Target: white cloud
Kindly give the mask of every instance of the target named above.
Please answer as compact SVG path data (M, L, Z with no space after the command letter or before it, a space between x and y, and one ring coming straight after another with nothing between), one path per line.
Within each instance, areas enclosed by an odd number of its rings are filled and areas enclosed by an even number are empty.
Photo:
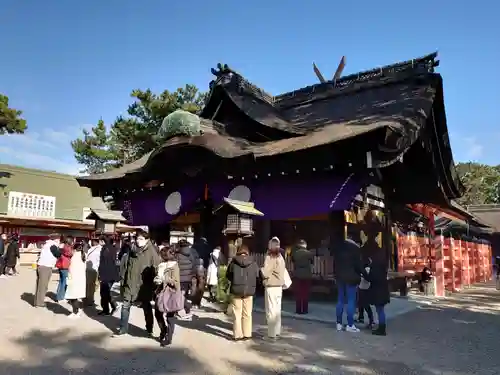
M485 144L480 142L478 136L467 136L458 132L454 131L449 133L453 154L456 162L481 161L485 156Z
M477 160L483 156L484 147L483 145L479 143L478 139L475 137L465 137L464 140L465 145L466 149L465 150L466 154L470 160Z
M28 130L25 134L19 135L4 135L0 136L0 163L19 165L26 167L59 172L73 175L77 175L84 168L76 163L70 142L81 134L83 128L87 128L87 126L75 126L66 128L62 131L58 129L47 128L40 131L32 131Z

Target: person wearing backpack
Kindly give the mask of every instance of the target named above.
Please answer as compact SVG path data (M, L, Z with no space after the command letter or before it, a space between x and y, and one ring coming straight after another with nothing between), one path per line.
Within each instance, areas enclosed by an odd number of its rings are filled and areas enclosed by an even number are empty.
M52 233L41 249L37 263L36 281L36 285L34 301L34 307L45 307L45 302L44 302L52 274L53 270L60 255L59 247L60 245L60 233Z
M73 255L74 238L71 236L67 236L63 242L63 246L59 248L60 254L56 262L55 266L59 271L59 281L57 290L56 295L56 301L60 302L65 299L65 297L67 286L67 280L72 257Z
M230 283L231 303L234 317L233 324L233 337L235 341L248 340L252 338L252 325L253 297L256 292L257 281L259 277L260 272L259 268L253 259L249 254L249 250L246 245L242 245L237 251L236 255L228 266L226 274L227 279Z

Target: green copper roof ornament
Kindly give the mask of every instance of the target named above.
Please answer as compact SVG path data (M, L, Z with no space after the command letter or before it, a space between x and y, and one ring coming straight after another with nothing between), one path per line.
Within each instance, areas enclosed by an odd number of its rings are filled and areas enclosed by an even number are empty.
M187 136L192 137L202 135L200 118L195 114L182 110L176 110L164 118L162 124L158 133L158 137L165 140L175 136Z

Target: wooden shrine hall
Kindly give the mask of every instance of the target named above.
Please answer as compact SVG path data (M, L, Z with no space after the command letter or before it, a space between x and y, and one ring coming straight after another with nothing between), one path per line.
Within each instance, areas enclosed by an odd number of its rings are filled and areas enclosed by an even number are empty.
M351 210L357 196L366 197L367 186L375 186L383 192L384 212L388 213L393 206L420 203L447 206L462 194L463 189L455 169L448 133L443 95L443 79L434 69L440 64L435 53L426 56L334 79L274 96L255 86L224 63L212 70L214 77L207 102L199 117L179 110L167 116L157 134L163 139L162 144L134 162L107 172L78 178L79 185L91 188L94 196L113 196L131 225L148 225L152 231L166 235L171 227L181 223L193 225L196 237L205 237L211 246L223 242L224 217L218 217L216 208L223 204L225 198L252 203L264 216L255 219L254 234L250 242L254 252L264 248L268 240L280 227L287 244L303 237L316 248L327 240L330 248L346 233L346 211ZM381 223L387 234L391 231L390 214ZM384 247L390 247L386 239Z

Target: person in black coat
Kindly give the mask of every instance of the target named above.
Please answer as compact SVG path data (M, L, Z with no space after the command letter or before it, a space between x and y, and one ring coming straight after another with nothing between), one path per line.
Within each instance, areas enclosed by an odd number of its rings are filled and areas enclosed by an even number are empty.
M378 318L378 327L371 332L375 335L379 335L386 336L386 324L385 307L390 301L389 283L387 279L387 263L384 254L381 252L377 254L374 254L372 263L370 269L370 273L363 277L370 282L370 286L369 290L370 294L370 303L375 306Z
M112 315L116 311L117 305L113 300L111 292L112 287L115 282L119 281L120 277L118 268L116 264L118 251L111 238L107 236L100 238L103 243L101 250L99 268L98 270L100 283L100 288L101 306L102 310L98 315Z
M235 257L232 260L227 269L226 275L227 279L230 283L230 292L232 296L231 305L234 317L233 324L233 337L235 341L244 340L249 340L252 336L252 320L253 300L256 290L257 281L259 277L260 271L258 266L249 254L248 246L242 245L238 250Z
M118 260L121 261L124 256L130 252L131 246L131 242L130 238L124 238L122 244L121 248L118 255Z
M13 275L17 274L16 266L17 262L20 257L20 253L19 249L18 238L15 234L11 236L4 255L5 261L5 265L4 274L7 275L12 271Z
M180 273L180 285L181 289L184 294L187 301L191 299L191 294L192 280L196 273L195 271L198 259L196 250L191 247L189 243L185 239L178 242L179 247L176 255ZM182 318L187 320L191 319L191 304L186 302L185 309L186 315Z
M347 304L347 320L348 324L345 330L351 332L359 332L359 330L354 324L354 316L356 308L356 302L357 288L361 279L361 275L366 273L362 266L360 248L352 239L347 239L342 241L334 247L334 271L338 292L338 300L336 308L337 324L337 331L343 330L343 317L344 305Z
M5 248L7 237L5 233L2 233L0 237L0 276L4 276L5 262L4 256L5 252Z

